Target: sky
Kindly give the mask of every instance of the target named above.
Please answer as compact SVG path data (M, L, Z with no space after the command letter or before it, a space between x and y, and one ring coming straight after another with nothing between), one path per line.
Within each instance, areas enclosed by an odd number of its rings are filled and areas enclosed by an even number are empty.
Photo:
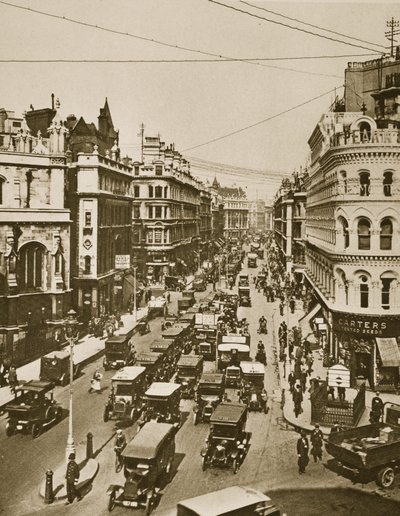
M211 181L216 174L221 183L246 187L250 198L272 198L279 185L280 178L305 164L308 151L307 141L323 112L327 111L335 96L343 93L344 71L349 61L365 61L378 55L388 43L385 37L387 19L400 20L400 4L392 2L267 2L255 0L67 0L0 0L0 55L2 74L0 85L0 106L20 114L32 104L35 109L50 107L51 92L60 100L62 110L95 122L107 96L115 127L120 131L121 151L137 159L140 155L139 125L144 122L146 136L159 134L166 143L174 142L177 149L192 162L192 174ZM366 48L360 48L289 28L281 24L289 25ZM233 177L216 169L214 163L237 167ZM9 62L9 60L60 60L65 62ZM111 62L72 63L67 60L98 60ZM202 159L203 168L196 170L196 159ZM242 61L221 61L220 55ZM212 162L209 171L204 171L204 161ZM279 174L268 180L268 171ZM272 23L254 16L263 17L280 23ZM324 56L324 58L303 59L307 56ZM339 32L336 36L321 29ZM214 62L198 62L201 58Z

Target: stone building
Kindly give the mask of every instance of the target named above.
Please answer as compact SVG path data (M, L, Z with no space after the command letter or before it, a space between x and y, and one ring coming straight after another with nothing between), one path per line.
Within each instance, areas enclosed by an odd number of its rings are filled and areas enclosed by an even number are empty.
M61 340L60 330L63 318L70 307L70 213L64 203L64 187L67 165L64 150L68 132L59 113L55 109L46 129L49 138L44 138L42 131L32 132L25 119L17 119L11 111L0 110L0 132L3 144L0 148L0 269L0 356L18 366L55 348Z
M397 110L380 111L380 98L396 97L396 88L388 93L383 79L383 90L373 91L370 111L380 116L369 116L363 112L345 110L348 101L335 106L337 110L324 114L315 128L308 142L311 150L311 161L306 182L307 197L305 242L306 248L306 280L311 288L321 320L321 336L325 344L325 363L342 361L350 368L352 384L363 380L372 387L380 390L397 388L399 381L400 354L397 340L400 335L400 292L398 286L400 274L400 242L398 238L400 231L400 149L399 118ZM367 70L369 65L360 63L358 70Z
M212 229L212 195L210 189L203 185L199 188L200 200L200 226L199 224L200 235L198 255L198 265L199 267L204 260L209 260L211 251Z
M200 192L203 187L199 181L191 175L189 162L172 145L168 146L158 137L144 137L143 152L143 163L134 161L133 191L134 195L133 210L133 227L134 234L133 247L136 265L141 273L153 280L162 281L165 275L172 275L185 273L196 268L198 257L200 236Z
M261 232L265 231L266 227L266 220L265 201L259 199L254 201L249 201L249 230L252 232Z

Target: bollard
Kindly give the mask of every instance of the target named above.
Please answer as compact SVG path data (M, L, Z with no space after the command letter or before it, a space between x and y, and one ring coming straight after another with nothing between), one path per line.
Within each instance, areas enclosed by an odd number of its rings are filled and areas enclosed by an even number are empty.
M51 470L47 470L46 473L46 478L45 493L44 502L45 504L49 504L53 503L54 499L53 486L53 473Z
M93 458L93 435L90 431L87 435L86 457L87 460Z

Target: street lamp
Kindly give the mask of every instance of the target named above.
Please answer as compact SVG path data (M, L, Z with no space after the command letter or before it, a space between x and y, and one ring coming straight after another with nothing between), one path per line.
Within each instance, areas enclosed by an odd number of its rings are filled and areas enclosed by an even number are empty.
M67 313L68 317L64 324L66 339L70 347L70 368L69 381L70 385L69 392L69 421L67 442L66 451L66 457L67 461L70 453L75 453L75 445L73 437L73 387L72 389L73 381L73 355L74 345L77 341L79 336L78 327L78 322L76 318L76 313L72 308Z
M137 266L135 266L133 267L134 277L134 322L137 322L137 291L136 276Z

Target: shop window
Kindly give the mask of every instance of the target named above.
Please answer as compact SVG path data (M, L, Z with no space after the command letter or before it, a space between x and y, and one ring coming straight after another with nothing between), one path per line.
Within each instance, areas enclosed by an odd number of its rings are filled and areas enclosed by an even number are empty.
M361 276L360 291L360 307L363 308L368 308L369 304L369 291L368 278L365 276Z
M391 250L392 248L392 243L393 227L392 223L390 219L387 218L382 220L380 227L380 249L383 250Z
M156 186L155 189L155 198L162 198L162 192L163 190L161 186Z
M358 225L358 246L359 250L369 250L370 248L371 226L370 221L364 218L359 220Z
M362 172L359 174L360 186L360 196L369 196L370 194L370 173L368 172Z
M381 300L382 308L386 310L390 309L390 296L391 284L394 280L396 278L392 278L388 277L390 278L381 278L382 285L381 294Z
M383 190L384 196L391 196L392 194L393 172L386 172L384 173L383 186Z
M89 256L85 256L84 259L84 273L86 274L90 274L91 272L91 257Z

